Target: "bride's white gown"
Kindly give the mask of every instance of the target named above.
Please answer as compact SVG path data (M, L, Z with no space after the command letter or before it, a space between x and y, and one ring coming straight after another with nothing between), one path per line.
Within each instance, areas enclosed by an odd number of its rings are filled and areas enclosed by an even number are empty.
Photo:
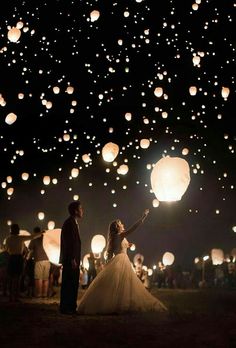
M137 276L134 271L127 255L128 241L124 238L121 243L121 250L104 268L96 277L92 282L80 301L78 305L78 313L83 314L103 314L129 312L165 311L166 307L155 297L150 294L146 289L143 284Z

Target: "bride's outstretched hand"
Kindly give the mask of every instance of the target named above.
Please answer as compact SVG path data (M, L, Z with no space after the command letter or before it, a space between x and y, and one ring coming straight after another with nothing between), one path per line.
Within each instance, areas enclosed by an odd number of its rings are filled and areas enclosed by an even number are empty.
M147 217L149 213L149 209L145 209L145 210L142 217L142 221L144 221L146 217Z

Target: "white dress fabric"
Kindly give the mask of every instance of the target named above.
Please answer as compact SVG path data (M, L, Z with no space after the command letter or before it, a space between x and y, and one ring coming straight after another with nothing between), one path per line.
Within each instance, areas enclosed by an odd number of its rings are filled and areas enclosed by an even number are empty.
M145 288L143 284L135 273L133 268L127 255L128 241L124 238L121 242L121 247L119 251L96 277L92 282L82 298L79 302L78 307L78 313L83 314L107 314L131 312L164 311L167 308L155 297L150 294Z

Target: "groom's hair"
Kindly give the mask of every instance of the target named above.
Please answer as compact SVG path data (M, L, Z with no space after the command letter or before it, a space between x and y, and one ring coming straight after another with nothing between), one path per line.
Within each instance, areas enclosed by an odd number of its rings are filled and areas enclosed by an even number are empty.
M68 207L69 214L73 216L75 212L76 208L77 210L78 208L81 204L81 202L79 201L74 201L70 203Z

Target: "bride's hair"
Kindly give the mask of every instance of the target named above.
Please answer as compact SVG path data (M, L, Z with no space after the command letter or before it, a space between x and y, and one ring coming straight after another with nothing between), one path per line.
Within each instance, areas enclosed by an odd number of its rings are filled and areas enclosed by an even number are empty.
M113 256L114 249L114 245L113 240L114 242L114 236L117 235L117 234L119 230L118 228L120 221L121 220L117 219L110 223L108 231L107 240L107 260L109 261Z

